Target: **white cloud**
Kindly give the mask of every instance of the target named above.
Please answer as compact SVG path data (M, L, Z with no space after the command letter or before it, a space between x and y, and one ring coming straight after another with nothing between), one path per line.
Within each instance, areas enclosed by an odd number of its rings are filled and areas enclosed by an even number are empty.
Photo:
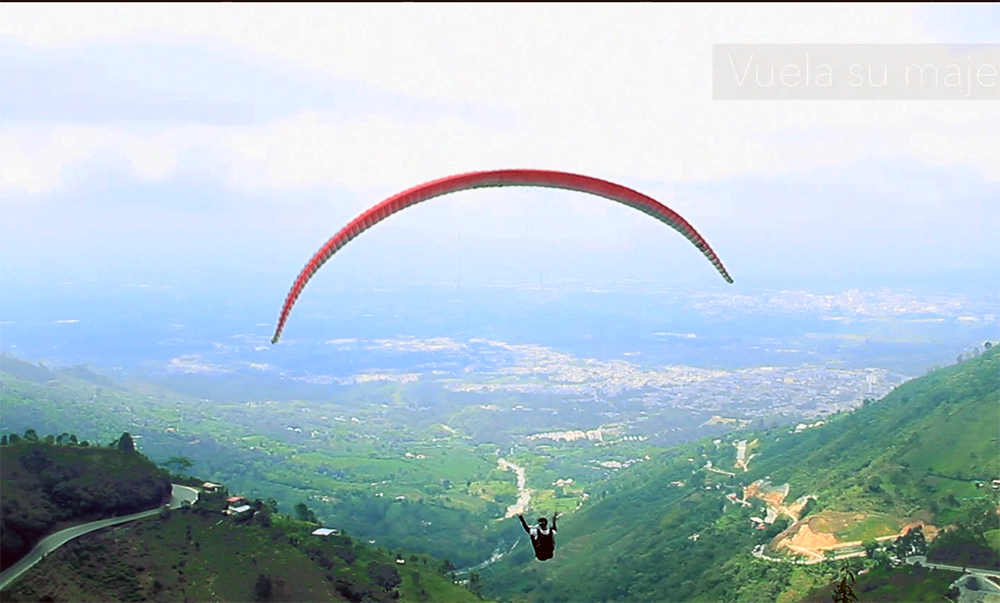
M914 5L664 5L660 4L512 5L79 5L22 5L3 5L0 35L36 46L71 46L106 40L140 41L182 39L236 46L258 56L313 70L318 78L344 78L418 98L477 104L514 114L514 125L486 125L457 116L421 121L381 113L346 122L312 111L253 126L124 125L100 128L24 123L0 137L0 192L48 193L58 186L66 170L94 159L125 159L138 180L158 180L194 171L246 190L333 186L387 192L447 174L478 169L523 166L584 172L612 179L638 179L657 182L711 180L744 174L767 175L873 159L917 159L931 164L969 166L1000 182L1000 161L994 140L1000 132L1000 117L988 102L728 102L711 100L711 44L721 42L926 42L934 40L914 16Z
M621 92L671 90L686 92L696 85L692 75L707 69L712 42L909 42L930 41L913 15L913 5L856 5L849 8L832 5L745 4L711 5L591 4L574 6L546 4L490 5L216 5L193 6L147 5L45 7L26 5L7 6L5 24L0 33L34 45L57 46L106 39L146 39L156 36L204 37L229 43L323 72L418 96L504 105L515 108L564 106L576 99L621 99ZM655 93L656 103L668 100Z
M121 154L128 160L132 173L137 180L148 182L162 181L175 172L178 166L179 156L186 145L178 139L177 132L162 132L144 136L137 136L132 133L119 136Z
M81 126L58 126L40 127L23 126L19 127L6 127L0 135L0 190L19 190L35 194L47 193L60 184L63 169L86 160L109 146L114 138L113 133L100 128Z
M122 160L129 166L131 175L140 182L162 181L177 171L181 153L211 144L211 138L206 129L195 127L173 128L152 128L108 127L73 125L34 125L20 124L5 128L0 137L0 191L18 191L33 194L47 194L64 185L64 174L91 162L103 166Z

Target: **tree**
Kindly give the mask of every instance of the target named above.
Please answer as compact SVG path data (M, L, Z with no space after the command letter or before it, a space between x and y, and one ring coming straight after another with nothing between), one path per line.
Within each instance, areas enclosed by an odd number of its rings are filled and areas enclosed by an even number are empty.
M380 564L375 561L371 561L367 567L367 575L374 583L388 591L402 583L401 577L395 567L385 564Z
M195 463L188 458L183 456L172 456L163 464L169 467L174 467L178 471L183 471L189 469Z
M128 432L124 432L118 441L117 446L120 451L128 453L135 451L135 447L134 442L131 436Z
M819 504L815 498L809 498L803 506L799 516L799 521L811 513L816 510L817 505Z
M875 553L878 549L878 545L877 541L873 539L865 540L862 545L865 551L867 558L874 559Z
M312 523L317 523L316 517L313 511L307 507L307 506L303 501L294 506L297 520Z
M76 445L78 444L78 440L76 435L74 434L70 434L69 439L70 444L72 445Z
M915 555L921 555L926 554L927 548L926 541L922 531L922 526L919 525L912 528L894 542L893 549L898 557L903 558Z
M255 584L255 589L256 601L261 602L265 602L270 599L272 592L272 580L270 576L262 574L259 574Z
M891 562L889 554L883 550L877 549L873 556L873 560L879 568L885 569L889 569L891 565Z
M763 531L762 538L764 542L768 542L787 529L791 525L791 521L786 517L781 517L777 519Z
M960 595L960 589L953 584L945 594L945 598L952 602L956 602Z
M477 596L481 597L482 586L480 573L476 572L472 572L469 577L469 589Z
M914 535L911 541L911 546L915 554L920 555L926 555L927 551L927 545L925 537L922 531L922 526L917 526L914 530Z
M3 435L0 439L0 446L3 446L8 445L8 439L7 435Z
M487 515L491 517L498 517L502 515L504 511L504 507L494 502L487 502L485 509Z
M9 439L9 443L11 444L15 444L19 442L20 442L21 438L17 434L11 433Z
M881 477L877 475L872 475L867 481L867 486L868 490L874 493L881 493L882 489L881 487L882 483Z
M27 429L24 434L24 439L28 442L34 443L38 442L38 435L34 429Z
M845 563L840 569L841 579L837 587L834 592L833 599L833 603L852 603L859 600L852 587L856 580L854 572L851 569L849 564Z
M984 348L988 350L992 348L992 343L988 341L987 340L984 344Z

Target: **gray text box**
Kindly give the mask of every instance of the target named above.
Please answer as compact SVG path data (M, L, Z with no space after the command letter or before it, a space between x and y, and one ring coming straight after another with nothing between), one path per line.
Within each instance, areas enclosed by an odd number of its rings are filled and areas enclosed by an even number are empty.
M968 45L908 44L714 44L713 49L713 99L720 100L1000 100L1000 44Z

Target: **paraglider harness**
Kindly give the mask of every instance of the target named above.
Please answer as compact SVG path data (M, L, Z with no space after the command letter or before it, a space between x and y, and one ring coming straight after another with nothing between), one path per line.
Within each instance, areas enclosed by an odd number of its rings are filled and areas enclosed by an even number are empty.
M538 519L538 525L529 527L521 514L518 517L525 531L529 534L536 558L540 561L545 561L551 559L554 554L554 536L556 532L556 520L558 513L553 516L551 529L547 527L547 519L543 517Z

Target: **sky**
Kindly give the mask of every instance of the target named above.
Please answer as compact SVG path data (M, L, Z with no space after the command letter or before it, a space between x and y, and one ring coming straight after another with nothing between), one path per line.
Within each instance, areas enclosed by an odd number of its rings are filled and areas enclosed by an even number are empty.
M327 285L461 282L648 279L687 283L698 290L766 286L786 289L884 285L950 289L976 285L1000 291L1000 105L995 101L713 101L713 43L1000 43L1000 4L231 4L1 4L0 19L0 298L44 284L79 279L177 279L189 276L257 280L265 290L285 290L311 255L347 222L381 199L422 182L466 171L518 167L563 170L612 180L653 196L684 216L711 244L736 282L728 286L688 241L638 212L585 194L533 189L478 190L440 198L392 217L355 240L316 276Z

